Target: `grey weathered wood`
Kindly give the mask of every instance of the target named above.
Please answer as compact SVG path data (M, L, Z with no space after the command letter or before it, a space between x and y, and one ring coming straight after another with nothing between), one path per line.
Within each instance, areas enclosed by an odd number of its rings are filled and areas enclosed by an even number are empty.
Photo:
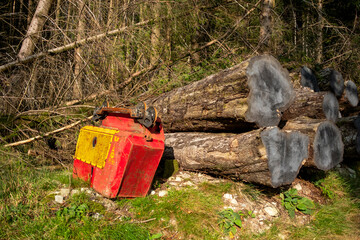
M241 134L209 133L190 132L192 133L166 133L164 158L177 159L181 167L186 170L199 171L227 177L235 179L240 179L249 182L275 187L290 184L296 177L304 159L307 158L307 144L308 138L304 135L300 133L286 133L281 131L276 127L265 129L260 129Z
M315 75L311 69L305 66L304 65L301 69L300 74L301 72L301 78L300 82L301 86L310 88L312 90L316 92L320 92L317 80Z
M301 117L287 122L283 130L299 131L300 132L307 135L309 138L309 143L308 148L309 156L305 163L305 166L314 167L323 170L328 170L332 168L338 164L343 161L344 146L339 128L332 122L321 119L312 119L304 117Z
M287 70L283 68L277 60L271 56L267 55L260 56L256 56L250 60L247 70L247 75L249 79L248 84L250 91L248 99L248 109L246 113L246 120L250 122L256 122L257 125L262 127L269 126L276 126L279 124L281 117L281 112L285 111L292 103L295 99L295 93Z
M345 97L348 101L350 104L350 105L354 107L358 105L359 100L358 97L358 93L356 84L352 81L350 80L345 83Z
M335 122L338 120L339 116L339 103L337 99L333 93L329 92L324 96L323 103L323 111L325 115L327 120L334 122Z
M320 91L332 91L335 95L337 97L341 97L343 93L344 89L344 80L341 73L333 69L329 68L325 68L319 72L320 81L319 82L319 87Z

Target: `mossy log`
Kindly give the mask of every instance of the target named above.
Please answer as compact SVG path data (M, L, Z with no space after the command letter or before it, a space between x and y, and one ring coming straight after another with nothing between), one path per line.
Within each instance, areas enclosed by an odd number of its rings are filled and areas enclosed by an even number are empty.
M166 134L165 144L166 148L163 157L166 159L177 159L181 168L192 171L199 171L207 173L264 185L274 187L278 187L292 183L296 177L302 164L303 160L307 158L308 137L298 132L286 133L281 131L276 127L270 127L270 128L254 130L249 132L240 134L220 133L198 133L200 132L186 133L183 132Z
M339 129L333 122L322 119L312 119L304 117L301 117L287 122L283 129L289 131L298 131L308 136L309 138L309 143L308 148L309 156L304 165L310 167L315 167L321 170L325 171L330 169L334 167L338 164L343 161L344 147L341 131Z

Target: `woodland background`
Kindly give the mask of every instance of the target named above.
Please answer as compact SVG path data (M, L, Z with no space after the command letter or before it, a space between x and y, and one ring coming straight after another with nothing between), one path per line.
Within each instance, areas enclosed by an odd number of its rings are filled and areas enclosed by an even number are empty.
M0 2L0 62L2 66L0 74L0 111L2 115L15 114L28 110L36 110L72 104L107 96L115 104L126 104L152 96L201 78L219 70L233 65L253 55L264 52L268 52L275 56L290 72L298 72L301 65L306 65L316 70L331 67L341 72L345 80L351 80L359 84L359 53L357 49L360 44L358 12L360 1L312 0L270 0L248 1L235 0L227 1L203 1L193 0L157 1L109 0L105 1L69 0L5 0ZM93 36L98 36L76 44L70 44ZM33 20L38 20L33 24L34 28L28 28ZM9 68L5 65L14 62Z
M270 189L255 185L181 171L177 176L169 177L180 169L176 161L163 162L152 187L155 193L143 198L110 200L97 197L84 183L72 178L72 166L76 143L80 127L89 123L94 107L108 100L111 106L125 106L132 105L219 72L261 53L271 53L289 72L294 86L300 85L300 68L305 65L313 69L320 82L324 80L323 73L332 68L340 72L345 81L351 80L360 86L360 51L360 33L358 13L360 9L360 1L316 0L175 0L144 1L122 0L0 0L0 227L0 239L18 238L79 239L159 239L220 239L224 234L219 220L225 220L220 211L233 206L223 196L233 196L237 206L246 205L241 216L244 224L237 234L240 239L356 239L359 235L360 170L358 161L348 162L327 172L307 172L302 170L290 190L303 189L292 196L295 202L302 196L312 199L316 204L315 213L310 216L296 210L296 218L290 218L281 197L289 193L288 188ZM69 190L63 204L54 202L55 191ZM271 216L264 220L264 209L270 206L278 210L277 217ZM163 171L168 164L173 167L172 172ZM159 197L165 188L169 195ZM198 182L187 182L201 177Z

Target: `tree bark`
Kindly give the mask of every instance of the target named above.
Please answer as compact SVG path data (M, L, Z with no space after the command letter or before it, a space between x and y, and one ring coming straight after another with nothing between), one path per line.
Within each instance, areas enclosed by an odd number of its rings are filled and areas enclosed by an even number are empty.
M295 89L296 95L295 101L291 105L288 109L283 112L282 119L283 121L287 121L301 116L305 116L310 118L319 119L324 119L325 117L323 110L323 100L326 92L314 92L308 88L298 88L300 89Z
M277 60L267 55L262 55L243 62L231 68L225 70L183 87L175 89L156 98L148 100L147 103L157 108L162 119L165 131L169 132L184 131L209 131L244 132L255 127L254 121L259 127L268 126L275 126L280 122L281 112L287 109L295 97L288 76ZM250 80L250 88L247 87L248 83L248 76ZM258 95L262 95L260 100Z
M290 184L296 177L304 159L307 157L307 137L298 133L283 133L276 127L264 130L260 129L241 134L188 133L172 133L166 134L164 158L178 160L181 167L186 170L199 171L235 179L240 179L245 181L264 185L274 187ZM295 151L299 153L294 155ZM296 148L293 147L295 142Z
M52 0L40 0L27 32L26 36L23 42L17 57L21 60L33 54L34 51L37 43L41 35L41 31L44 25L47 18L45 17L47 16L52 3Z
M275 0L263 0L262 2L260 20L260 36L259 38L260 46L264 46L262 47L265 48L269 46L270 39L272 31L272 16L271 12L273 8L275 5Z
M75 61L74 77L73 90L73 97L77 99L82 98L82 69L83 63L81 55L82 55L82 51L81 47L79 47L75 49L74 57ZM84 15L85 1L87 0L81 0L76 4L78 4L78 8L79 18L77 30L77 41L79 41L83 38L85 29L85 13Z
M323 35L324 21L322 16L323 6L323 0L318 0L317 10L318 12L318 31L316 51L316 62L317 64L321 64L322 63L323 55Z
M158 23L154 23L152 27L151 38L151 53L150 64L153 65L158 61L160 54L159 56L160 40L160 22L156 22ZM160 16L161 4L158 2L154 2L152 8L151 8L153 16L153 19L158 19Z
M300 117L290 121L288 121L283 130L292 131L297 131L307 135L309 138L309 143L308 148L309 156L304 165L310 167L315 167L321 170L327 171L334 167L338 164L343 161L344 147L341 131L339 129L335 124L330 121L327 121L323 119L312 119L304 117Z
M354 116L342 118L339 119L336 124L339 128L342 134L342 140L344 144L344 161L348 160L349 161L359 161L360 159L360 125L358 129L357 130L356 123L356 122L360 123L360 115L356 116Z

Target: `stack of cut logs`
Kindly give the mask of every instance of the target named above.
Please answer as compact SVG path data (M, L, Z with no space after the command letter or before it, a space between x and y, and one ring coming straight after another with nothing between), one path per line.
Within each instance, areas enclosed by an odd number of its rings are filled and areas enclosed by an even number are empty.
M176 159L184 170L198 171L273 187L292 184L302 166L313 167L326 171L339 164L345 158L359 158L360 146L360 118L354 114L359 111L356 85L350 81L345 83L340 73L334 70L328 69L323 73L325 81L318 83L310 68L305 67L301 68L301 88L295 90L287 72L273 56L264 55L254 57L235 66L183 87L178 88L147 101L151 105L156 107L163 122L166 134L164 158Z

